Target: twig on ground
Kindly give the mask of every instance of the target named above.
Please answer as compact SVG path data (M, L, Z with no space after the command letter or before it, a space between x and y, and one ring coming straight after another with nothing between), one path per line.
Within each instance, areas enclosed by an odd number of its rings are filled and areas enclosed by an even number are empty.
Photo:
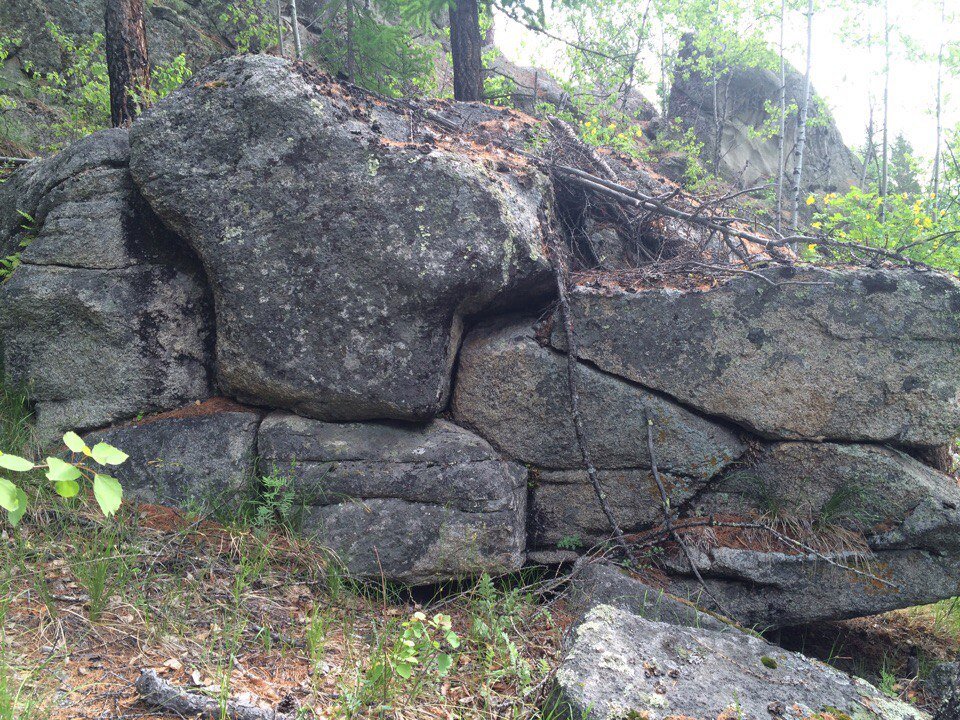
M156 707L183 717L199 717L208 720L221 720L225 717L231 720L295 720L296 713L283 713L272 710L267 710L229 699L223 705L218 701L202 695L187 692L160 678L154 670L148 669L142 671L134 686L143 703Z

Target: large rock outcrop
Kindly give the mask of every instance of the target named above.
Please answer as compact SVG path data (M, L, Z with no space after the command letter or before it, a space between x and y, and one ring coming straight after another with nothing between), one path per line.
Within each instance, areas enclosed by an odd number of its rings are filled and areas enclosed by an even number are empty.
M707 291L682 292L665 289L631 293L581 289L571 295L571 307L579 344L579 357L608 372L662 393L702 414L725 418L768 438L886 442L927 447L949 442L960 423L960 282L942 275L905 270L893 271L774 268L758 271L765 279L744 275ZM553 346L564 347L563 337L555 332Z
M781 83L777 73L763 67L736 66L721 68L717 80L697 70L701 53L692 37L686 37L681 46L678 63L685 71L676 73L669 97L669 117L678 119L687 127L692 128L703 145L702 162L712 170L719 155L719 174L748 188L766 181L774 181L778 177L779 152L776 134L766 132L771 117L767 104L779 109ZM806 132L802 185L804 194L811 192L845 191L860 180L861 166L846 145L825 103L814 91L811 96L810 122ZM800 108L805 92L804 76L788 63L786 75L786 99L788 107ZM791 177L795 162L792 151L796 140L796 110L787 118L785 140L787 177ZM717 151L717 119L719 115L721 128L719 153Z
M519 465L504 460L480 437L439 419L424 426L382 423L325 423L277 412L264 420L259 437L261 464L291 478L298 504L302 505L304 528L332 550L353 575L419 584L486 572L496 574L517 570L523 564L525 544L526 471Z
M262 55L237 57L216 63L136 123L132 131L132 171L137 184L160 217L186 240L202 261L213 289L217 319L216 369L223 392L253 403L290 409L325 420L425 419L445 408L464 315L479 312L534 291L549 279L539 215L549 207L550 191L545 178L537 172L499 173L467 155L439 148L423 149L391 141L380 129L406 121L382 107L372 119L366 108L320 89L291 71L287 61Z
M824 664L770 644L761 639L733 629L725 631L687 627L652 621L606 604L593 608L575 629L558 672L551 708L555 717L586 720L697 718L731 719L852 717L864 720L920 720L930 717L909 704L888 698L875 687Z
M86 430L133 417L140 413L166 410L209 395L208 364L211 329L208 296L202 272L193 258L159 224L135 190L125 166L128 150L126 130L112 130L91 135L50 160L33 163L12 180L12 191L0 200L2 244L28 242L22 265L0 288L0 334L6 383L29 389L36 406L38 433L47 441L69 429Z

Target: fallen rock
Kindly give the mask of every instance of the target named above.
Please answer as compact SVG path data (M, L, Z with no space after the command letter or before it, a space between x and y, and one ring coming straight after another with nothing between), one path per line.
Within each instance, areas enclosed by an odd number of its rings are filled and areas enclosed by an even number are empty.
M878 614L895 609L930 603L955 596L960 585L960 555L926 550L892 550L873 553L854 550L825 553L835 564L831 564L816 555L802 552L792 553L720 546L703 552L693 550L692 554L709 590L709 596L697 580L689 576L670 576L669 590L706 608L730 616L744 626L762 628L790 626L825 620L837 620ZM689 572L686 559L670 560L673 572Z
M548 180L533 169L500 173L467 153L402 143L382 136L383 128L407 121L389 108L350 102L333 85L329 94L305 79L289 61L265 55L245 55L217 62L138 120L131 131L133 177L159 216L188 242L203 262L213 290L217 320L216 357L218 379L224 393L255 404L284 408L326 420L427 419L447 406L451 373L464 316L521 299L550 286L550 269L542 250L540 214L551 202Z
M647 584L626 569L608 563L585 560L573 568L567 597L570 607L580 614L585 614L591 609L599 605L612 606L649 620L678 625L715 630L729 630L729 624L715 616L703 611L690 601L679 598L662 589Z
M257 430L261 419L259 413L237 406L233 409L219 410L211 403L204 403L143 421L90 434L85 440L89 445L103 441L123 450L130 456L128 461L111 472L122 483L126 500L185 508L213 510L236 507L255 476Z
M774 268L757 271L764 277L740 276L708 291L683 292L667 289L638 292L602 292L580 287L570 298L580 357L601 369L667 395L678 402L707 415L726 418L769 438L862 441L929 446L948 442L960 424L960 282L942 275L909 270L838 270L819 268ZM554 331L553 346L565 347L560 333Z
M548 706L555 716L588 720L695 718L737 719L847 717L869 720L920 720L930 717L910 705L891 699L867 683L797 653L786 651L748 634L731 629L724 631L686 627L648 620L607 604L593 608L576 628L555 679L555 690Z
M525 543L526 471L520 466L503 460L486 441L451 423L439 419L424 425L377 423L331 424L282 413L273 413L262 422L258 442L262 469L288 475L303 511L303 525L340 558L352 575L421 584L486 572L498 574L516 570L523 564Z
M125 169L126 131L116 130L90 135L49 160L30 164L22 176L17 172L12 182L17 194L7 196L0 209L5 213L0 224L9 239L30 242L22 254L23 264L0 289L0 332L7 383L28 388L36 405L37 432L43 441L54 440L66 430L87 430L134 417L139 413L167 410L209 395L208 367L211 326L209 299L202 272L193 257L158 224L140 199ZM18 210L32 217L27 221Z

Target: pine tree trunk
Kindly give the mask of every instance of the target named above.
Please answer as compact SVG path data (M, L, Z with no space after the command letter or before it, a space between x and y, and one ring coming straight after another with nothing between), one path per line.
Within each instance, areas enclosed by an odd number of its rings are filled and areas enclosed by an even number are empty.
M483 83L483 73L481 55L481 36L479 24L479 9L477 0L457 0L455 5L451 5L449 11L451 48L453 63L454 85L454 98L459 101L482 101Z
M105 10L106 56L110 88L111 122L114 127L128 127L149 102L150 75L143 0L107 0Z
M280 57L285 57L284 35L283 30L283 24L281 0L276 0L277 25L278 41L278 47Z
M792 230L797 230L799 223L799 214L802 174L811 87L812 29L814 9L814 0L808 0L807 17L807 30L806 65L804 81L804 93L798 117L796 141L794 154L795 160L793 171L793 197Z

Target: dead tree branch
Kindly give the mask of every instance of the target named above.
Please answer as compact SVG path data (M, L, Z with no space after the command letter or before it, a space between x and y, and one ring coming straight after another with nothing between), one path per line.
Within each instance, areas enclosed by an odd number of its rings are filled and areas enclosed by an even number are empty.
M267 710L228 699L224 708L218 700L201 695L184 691L159 677L154 670L148 669L143 671L135 684L135 689L144 703L182 717L199 718L206 720L221 720L225 717L231 720L295 720L295 713L283 713L272 710Z

